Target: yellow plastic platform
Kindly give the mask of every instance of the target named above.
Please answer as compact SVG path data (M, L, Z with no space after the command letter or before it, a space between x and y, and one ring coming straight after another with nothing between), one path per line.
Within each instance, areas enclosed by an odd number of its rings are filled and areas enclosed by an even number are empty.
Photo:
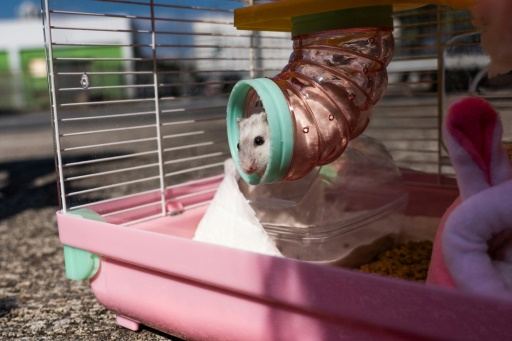
M400 11L425 6L430 4L447 6L458 9L469 9L472 5L474 0L340 0L284 0L280 1L236 9L234 13L234 24L237 29L242 30L269 31L291 32L291 18L297 16L361 7L388 5L393 5L393 11Z

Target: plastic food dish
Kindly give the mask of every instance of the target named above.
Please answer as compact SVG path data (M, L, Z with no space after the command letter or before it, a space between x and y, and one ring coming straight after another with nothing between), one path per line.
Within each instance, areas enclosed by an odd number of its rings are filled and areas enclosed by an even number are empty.
M374 139L363 135L353 141L341 157L329 165L320 167L302 179L293 182L252 186L241 180L239 186L251 205L264 228L284 256L317 263L355 267L369 261L379 253L390 248L401 230L403 219L403 211L407 202L407 194L399 172L390 155L382 144Z

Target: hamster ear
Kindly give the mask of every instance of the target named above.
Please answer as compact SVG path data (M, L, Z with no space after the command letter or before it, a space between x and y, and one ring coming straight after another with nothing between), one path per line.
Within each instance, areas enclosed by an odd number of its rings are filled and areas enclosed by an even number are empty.
M502 134L502 126L498 115L488 102L480 98L466 98L453 104L448 112L444 127L445 139L451 161L457 176L457 180L462 199L466 199L470 196L490 187L512 178L512 169L501 142Z
M241 118L237 118L236 121L239 126L241 124L239 123L243 120Z

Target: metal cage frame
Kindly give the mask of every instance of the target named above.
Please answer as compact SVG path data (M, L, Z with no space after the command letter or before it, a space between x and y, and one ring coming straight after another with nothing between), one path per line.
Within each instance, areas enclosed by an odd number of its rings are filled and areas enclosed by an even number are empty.
M201 183L206 178L221 176L223 160L229 156L222 127L229 88L240 78L273 76L284 65L291 48L287 34L267 32L237 32L232 26L232 12L235 7L243 6L246 2L224 1L217 8L151 0L125 1L104 0L88 2L110 6L119 5L124 10L135 8L142 12L121 14L115 10L109 13L70 10L64 2L43 0L42 5L60 200L63 212L145 193L154 193L153 201L143 203L144 207L157 207L145 219L176 213L169 208L171 199L166 195L184 184ZM469 23L469 12L437 6L419 8L394 14L396 47L395 56L388 69L389 79L388 92L375 108L367 134L380 139L387 147L405 174L419 172L431 174L430 180L420 184L432 186L450 186L453 172L442 144L441 126L446 106L450 99L460 94L475 93L478 81L482 79L488 59L478 48L479 40ZM447 89L448 79L459 72L470 74L467 88ZM81 56L75 50L116 48L121 55L97 57L85 54ZM451 53L458 46L478 56L478 62L469 69L458 58L466 53ZM499 101L502 108L511 108L506 96L494 96L491 100ZM102 166L131 159L119 168ZM120 147L109 155L100 155L103 149ZM151 150L135 147L152 142ZM122 36L118 41L111 42L105 37ZM470 41L462 41L463 37L475 37ZM115 114L106 110L109 105ZM145 157L146 161L134 162Z

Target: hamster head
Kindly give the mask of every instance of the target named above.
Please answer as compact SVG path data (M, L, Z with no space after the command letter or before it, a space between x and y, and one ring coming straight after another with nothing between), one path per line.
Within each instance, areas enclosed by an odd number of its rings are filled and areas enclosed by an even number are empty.
M238 150L238 157L240 166L246 174L252 174L256 173L261 177L264 173L269 162L270 150L270 130L267 119L267 115L265 112L261 112L244 119L238 119L239 138L239 142L237 146Z

